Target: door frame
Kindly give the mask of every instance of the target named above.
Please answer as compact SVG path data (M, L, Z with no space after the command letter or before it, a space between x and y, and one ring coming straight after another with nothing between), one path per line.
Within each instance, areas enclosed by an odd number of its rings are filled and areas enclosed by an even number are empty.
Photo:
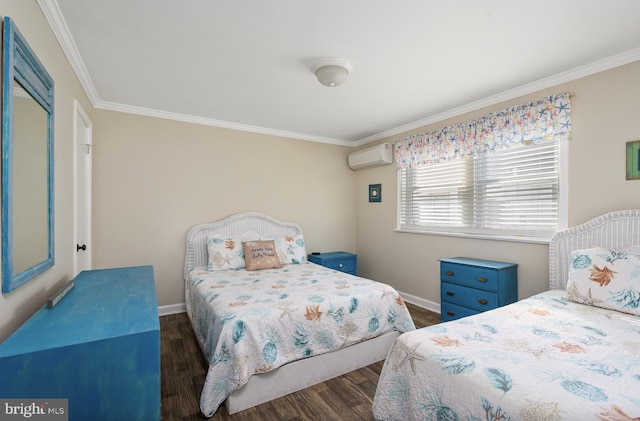
M73 152L74 171L73 178L74 208L74 223L73 264L74 278L80 271L78 264L78 253L75 246L81 241L87 246L86 255L86 260L89 269L92 268L92 156L92 123L79 101L74 99ZM79 165L85 165L86 178L82 185L85 187L85 203L79 203L78 189L80 188L79 177ZM79 215L81 211L84 215L87 225L85 234L87 238L83 239L79 239L78 225ZM78 123L82 123L86 129L86 138L80 133L78 133ZM83 148L80 147L84 145L86 153L79 153Z

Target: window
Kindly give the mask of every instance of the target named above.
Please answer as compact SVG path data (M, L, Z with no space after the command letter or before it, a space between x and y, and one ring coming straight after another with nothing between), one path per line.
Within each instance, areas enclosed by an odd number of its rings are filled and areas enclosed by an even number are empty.
M479 119L450 126L428 133L421 133L399 140L395 145L396 168L398 172L399 210L397 227L401 230L513 239L542 242L547 240L558 230L566 227L565 213L562 206L565 201L566 142L571 133L571 106L569 93L561 93L486 115Z
M560 159L558 140L535 145L503 150L488 154L453 159L444 162L420 165L415 168L406 168L399 170L400 194L400 230L441 232L485 236L520 237L548 239L557 231L559 223Z

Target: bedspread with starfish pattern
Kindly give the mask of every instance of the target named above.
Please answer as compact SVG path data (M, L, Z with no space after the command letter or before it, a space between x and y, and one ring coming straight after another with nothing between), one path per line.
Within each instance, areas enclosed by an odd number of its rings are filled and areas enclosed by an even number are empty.
M200 402L202 413L211 417L227 396L245 384L252 375L273 370L288 362L336 350L380 335L393 330L404 332L414 330L415 326L402 298L391 286L326 268L312 263L286 265L282 268L252 271L242 269L208 273L205 268L194 268L185 282L185 297L188 312L198 341L209 364L208 371Z
M385 362L377 388L373 406L375 418L379 420L588 420L640 420L640 317L568 301L565 291L553 290L491 311L406 333L397 338Z

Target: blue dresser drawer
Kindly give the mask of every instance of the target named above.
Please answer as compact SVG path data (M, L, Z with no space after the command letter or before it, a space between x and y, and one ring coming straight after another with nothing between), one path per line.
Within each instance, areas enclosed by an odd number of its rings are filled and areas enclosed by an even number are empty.
M479 313L478 312L469 308L450 303L451 302L443 302L441 308L441 322L445 322L476 314Z
M497 276L498 272L495 269L472 266L466 264L446 262L441 262L441 280L490 291L497 291L498 283Z
M308 255L308 261L336 270L354 275L357 275L357 255L352 253L342 252L332 252L328 253L312 254Z
M483 290L471 288L447 282L441 282L441 300L483 311L498 307L498 298L497 294Z
M517 264L461 257L440 259L441 301L441 321L448 321L500 307L517 301Z
M345 272L353 272L355 269L355 264L353 258L346 258L342 259L332 259L326 260L324 266L333 269Z

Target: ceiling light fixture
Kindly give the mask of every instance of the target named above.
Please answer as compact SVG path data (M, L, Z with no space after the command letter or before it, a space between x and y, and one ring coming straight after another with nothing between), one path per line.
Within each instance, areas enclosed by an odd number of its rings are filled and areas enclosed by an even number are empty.
M345 59L331 58L320 59L313 67L312 70L321 84L328 87L335 87L341 85L347 78L350 72L350 68L348 63Z

